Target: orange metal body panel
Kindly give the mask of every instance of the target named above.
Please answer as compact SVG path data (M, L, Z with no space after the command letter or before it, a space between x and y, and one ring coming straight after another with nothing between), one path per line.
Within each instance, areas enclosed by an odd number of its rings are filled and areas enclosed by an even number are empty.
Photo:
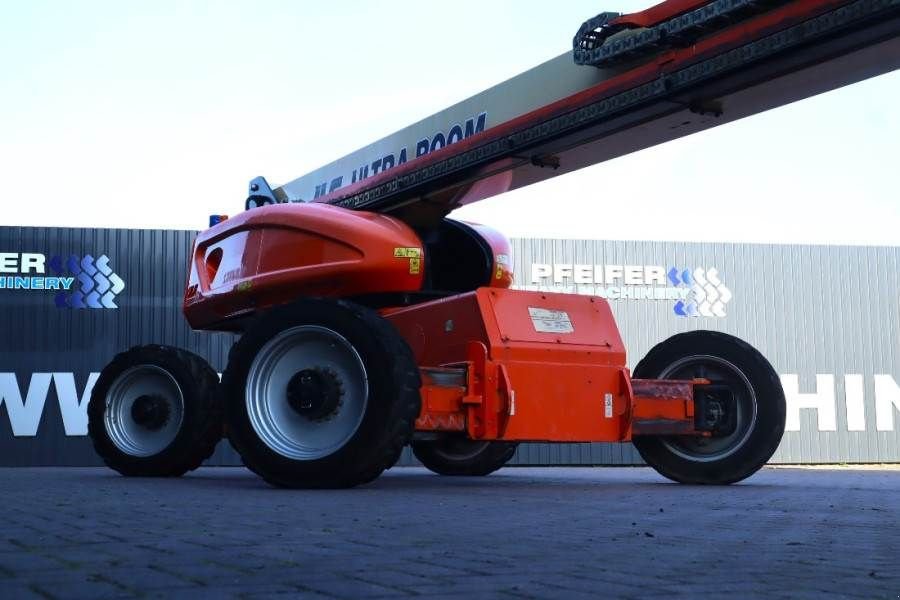
M462 432L466 431L466 414L463 401L467 393L467 385L442 384L433 378L434 369L422 369L423 383L421 389L421 398L422 406L420 415L415 424L416 430L423 431L451 431Z
M385 315L411 345L423 375L421 412L415 427L420 431L465 432L470 438L483 440L612 442L629 441L633 434L681 435L702 433L695 431L693 387L706 381L631 380L627 368L625 351L607 301L597 297L482 288L470 293L392 311ZM435 374L458 375L451 384L441 383Z
M679 15L699 8L709 3L709 0L668 0L639 12L622 15L612 20L611 24L615 25L619 24L634 27L650 27L656 25L665 20L673 18Z
M422 288L424 253L420 239L410 227L395 218L380 214L347 210L321 203L271 205L242 213L199 234L194 244L184 302L184 314L193 328L229 328L228 319L305 296L345 297L372 293L416 291Z
M593 297L510 290L512 265L508 240L488 227L471 225L490 248L494 263L485 288L405 308L383 309L382 314L394 324L412 348L423 375L421 412L416 423L417 430L465 433L471 439L523 441L626 441L634 432L685 433L693 431L692 382L630 382L624 348L607 301ZM426 252L414 230L388 216L311 203L274 205L252 210L199 234L192 255L184 312L193 327L231 329L236 317L303 296L343 297L383 292L416 291L422 288Z
M631 384L634 395L632 413L632 435L647 434L704 434L696 431L694 422L695 408L693 389L695 385L707 384L709 380L678 381L672 380L632 380Z
M420 367L437 367L461 363L467 360L467 348L470 341L486 342L487 338L481 318L475 291L408 307L384 311L384 315L399 331L411 348Z
M629 438L631 405L624 348L606 300L592 297L486 288L469 293L392 312L386 316L409 342L421 367L466 366L468 379L464 397L459 399L460 410L465 411L467 432L474 439L570 441L621 441ZM424 406L420 421L426 421L429 408Z

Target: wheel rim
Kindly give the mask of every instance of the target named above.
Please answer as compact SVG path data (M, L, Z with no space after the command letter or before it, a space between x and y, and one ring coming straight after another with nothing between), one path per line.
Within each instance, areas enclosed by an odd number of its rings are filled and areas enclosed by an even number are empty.
M705 378L716 384L726 384L735 396L736 412L736 422L734 431L730 434L718 437L678 436L663 438L662 443L673 453L687 460L695 462L711 462L721 460L733 454L746 443L756 425L758 409L756 394L747 376L734 364L720 357L708 355L696 355L683 358L671 364L659 374L659 379L672 379L689 380L695 378Z
M267 342L258 352L249 369L245 393L246 408L250 423L258 437L268 448L285 457L296 460L315 460L329 455L340 449L356 433L365 415L368 399L368 384L366 370L360 355L348 340L335 331L321 326L303 325L283 331ZM309 401L299 402L296 397L304 391L295 387L313 373L318 377L333 378L339 388L339 401L317 406L318 410L309 410Z
M455 439L451 438L442 440L434 445L434 453L449 461L464 461L474 459L486 449L491 442L489 441L476 441L463 438Z
M184 417L184 395L174 376L163 368L155 365L138 365L125 370L111 385L106 397L106 409L104 415L104 427L109 438L120 451L133 457L147 457L160 453L174 441L180 431Z

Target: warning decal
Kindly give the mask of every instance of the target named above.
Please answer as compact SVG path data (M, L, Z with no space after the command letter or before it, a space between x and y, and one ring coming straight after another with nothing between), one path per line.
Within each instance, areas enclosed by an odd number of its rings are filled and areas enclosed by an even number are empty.
M604 396L604 418L612 418L613 414L613 397L611 393L606 393Z
M409 273L412 275L417 275L421 273L422 248L413 247L397 247L393 249L393 254L395 258L409 259Z
M399 258L418 258L422 256L422 249L414 247L395 247L394 250L394 257Z
M556 333L571 333L575 331L568 313L564 311L532 307L527 307L536 332Z

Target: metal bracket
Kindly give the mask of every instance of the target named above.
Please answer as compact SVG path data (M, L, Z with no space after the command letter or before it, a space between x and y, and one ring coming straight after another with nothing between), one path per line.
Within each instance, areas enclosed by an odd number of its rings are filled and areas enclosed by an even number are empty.
M280 203L272 189L264 177L260 176L251 180L249 184L249 194L245 204L245 209L248 210L266 205Z
M545 154L543 155L533 155L530 160L532 165L542 168L548 167L556 170L561 166L561 162L558 156L551 154Z
M711 115L715 117L719 117L723 115L724 111L722 102L718 100L700 100L691 102L688 106L690 112L703 116L707 115Z

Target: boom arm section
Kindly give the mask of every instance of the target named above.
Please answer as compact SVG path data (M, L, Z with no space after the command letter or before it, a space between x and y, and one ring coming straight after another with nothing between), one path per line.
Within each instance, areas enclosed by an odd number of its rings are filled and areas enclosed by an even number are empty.
M607 13L584 24L574 39L574 51L550 61L357 152L273 191L278 200L323 202L352 209L391 213L414 225L428 222L464 205L900 68L900 0L771 0L766 2L743 0L669 0L640 14L618 16ZM455 125L443 136L415 141L425 132L438 130L442 118ZM463 129L461 115L472 114Z

